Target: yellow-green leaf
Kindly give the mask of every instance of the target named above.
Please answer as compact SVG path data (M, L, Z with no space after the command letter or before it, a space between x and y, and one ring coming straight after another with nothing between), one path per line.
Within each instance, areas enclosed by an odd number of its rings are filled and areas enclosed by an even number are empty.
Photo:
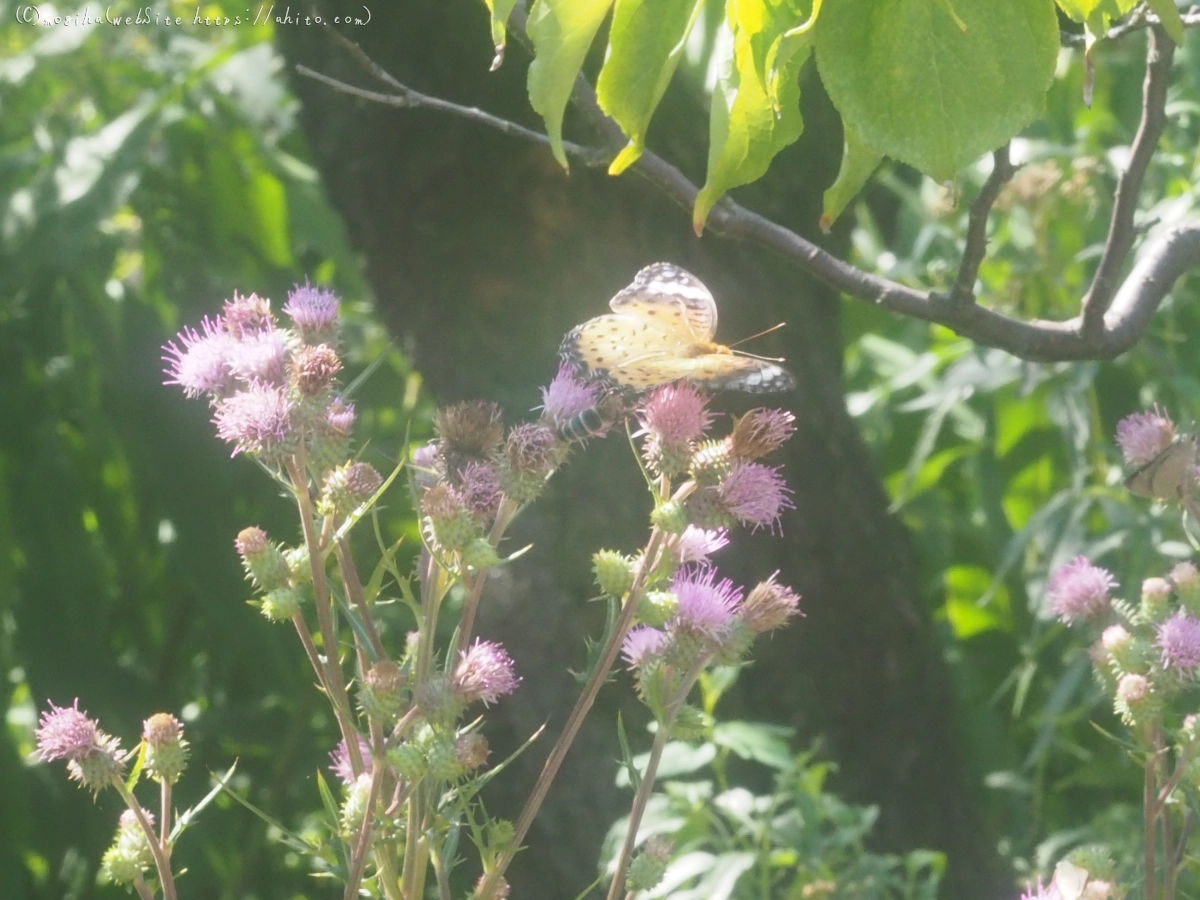
M883 154L865 144L855 130L844 124L844 150L838 174L834 183L824 192L823 211L820 221L820 227L827 232L849 203L860 192L883 158Z
M1184 25L1180 13L1173 0L1146 0L1148 6L1160 19L1163 27L1176 45L1182 46L1184 39Z
M843 119L872 147L890 157L909 164L939 180L950 180L961 168L1008 140L1042 114L1056 66L1061 39L1053 0L953 0L949 10L944 0L840 0L826 5L815 33L815 51L823 83Z
M492 40L498 55L501 54L506 42L506 24L511 13L516 4L516 0L484 0L490 12Z
M635 161L644 148L646 131L652 116L681 58L686 40L706 0L616 0L609 35L608 52L596 84L598 104L619 125L631 142L610 166L610 174L617 175Z
M1112 20L1128 12L1137 4L1138 0L1056 0L1059 7L1071 18L1076 22L1085 23L1095 17L1099 17L1093 21L1099 22L1103 20L1103 26L1106 31Z
M806 15L786 0L729 0L725 28L732 33L732 51L714 88L710 117L710 142L706 182L696 198L692 224L699 235L713 206L728 189L752 182L763 175L778 152L798 139L804 128L799 105L799 71L811 50L812 31L796 31L796 26L808 20Z
M529 68L528 86L531 105L543 118L554 156L565 169L569 166L562 144L562 121L568 101L588 50L613 0L536 0L528 17L527 31L535 49L535 57Z

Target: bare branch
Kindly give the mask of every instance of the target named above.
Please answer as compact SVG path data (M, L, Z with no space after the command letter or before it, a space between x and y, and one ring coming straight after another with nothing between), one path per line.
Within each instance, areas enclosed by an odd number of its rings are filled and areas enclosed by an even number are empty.
M986 247L986 223L997 194L1015 170L1004 147L996 152L996 166L970 209L964 258L950 294L920 290L859 269L789 229L747 209L726 196L712 209L706 224L710 233L771 248L804 270L847 295L888 310L945 326L978 344L1002 349L1032 362L1113 358L1134 345L1178 277L1200 261L1200 220L1188 220L1165 231L1143 249L1125 281L1118 282L1119 273L1137 235L1147 227L1133 224L1138 190L1165 123L1164 102L1173 46L1159 26L1155 26L1148 60L1143 118L1134 142L1130 165L1120 180L1106 248L1081 316L1066 321L1018 320L969 301ZM394 106L436 109L547 146L548 136L472 107L466 107L417 92L395 79L335 31L367 71L394 91L386 94L358 88L298 65L297 72L346 93ZM563 143L566 152L592 166L607 164L627 141L619 126L600 109L591 84L581 75L576 81L571 100L600 136L602 147ZM690 214L700 189L676 167L647 149L631 169ZM528 46L525 11L519 3L509 19L509 34ZM1099 324L1084 328L1084 317Z
M992 207L1004 186L1012 177L1016 170L1010 159L1009 144L1007 143L993 153L993 170L970 207L967 231L963 255L955 282L950 292L951 299L962 303L974 301L974 287L980 266L986 254L988 218Z
M1154 26L1151 30L1143 92L1143 107L1141 120L1131 148L1129 164L1119 179L1107 238L1102 256L1091 285L1082 302L1082 328L1085 335L1091 337L1099 333L1104 324L1104 315L1118 287L1119 274L1136 237L1134 221L1142 181L1166 125L1165 104L1170 71L1174 56L1175 45L1161 26Z

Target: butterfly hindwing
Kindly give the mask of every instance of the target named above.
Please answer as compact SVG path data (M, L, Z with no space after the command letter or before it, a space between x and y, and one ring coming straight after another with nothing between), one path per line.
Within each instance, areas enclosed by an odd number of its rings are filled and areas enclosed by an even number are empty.
M730 349L711 342L717 319L716 303L707 288L690 273L669 263L657 263L640 270L632 284L609 301L614 313L595 317L567 333L559 353L585 380L603 383L608 387L642 391L682 379L716 390L733 389L756 393L787 391L796 385L792 375L772 361L733 353Z
M1169 499L1177 496L1185 486L1191 470L1196 463L1197 445L1195 436L1185 435L1172 443L1135 471L1125 480L1126 487L1133 494L1152 499Z

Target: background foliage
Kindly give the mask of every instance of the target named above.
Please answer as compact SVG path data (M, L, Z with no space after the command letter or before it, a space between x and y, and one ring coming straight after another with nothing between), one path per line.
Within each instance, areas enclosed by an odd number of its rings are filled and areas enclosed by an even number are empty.
M188 723L196 763L180 790L201 793L200 773L240 758L239 778L254 802L297 826L316 808L313 777L335 735L290 640L239 601L247 595L230 540L247 521L283 528L286 508L251 463L230 461L211 435L204 408L160 386L159 346L184 322L194 322L236 289L280 298L304 275L332 284L350 301L352 358L361 364L386 346L355 259L310 167L266 27L215 29L13 27L13 3L0 5L0 198L0 666L6 675L7 738L0 748L0 897L103 897L92 878L115 816L47 767L26 766L36 705L84 696L83 707L131 741L149 711L176 710ZM1200 329L1195 277L1177 288L1140 347L1111 364L1027 365L915 322L845 305L847 401L873 448L898 510L916 539L955 675L972 771L989 788L987 809L1018 869L1040 869L1073 841L1125 835L1139 772L1090 723L1118 730L1087 670L1087 657L1040 613L1045 573L1081 551L1118 572L1128 592L1153 571L1154 552L1186 556L1177 523L1124 496L1110 436L1117 418L1157 400L1190 424L1200 399L1198 350L1184 339ZM1013 154L1028 163L1003 195L981 296L1033 318L1072 312L1105 230L1108 200L1137 118L1144 34L1098 49L1094 104L1083 107L1080 53L1062 52L1046 115L1026 132ZM903 281L944 285L953 275L964 205L983 173L969 168L955 187L936 183L889 162L854 208L856 261ZM211 808L180 852L188 895L219 897L323 895L253 818L236 808ZM1171 122L1145 192L1161 200L1146 215L1168 223L1195 208L1200 158L1200 59L1183 52L1168 107ZM417 376L394 349L361 397L379 466L398 455L406 428L421 436L429 418ZM680 63L683 76L704 82L707 50ZM412 527L398 507L388 525L395 534Z

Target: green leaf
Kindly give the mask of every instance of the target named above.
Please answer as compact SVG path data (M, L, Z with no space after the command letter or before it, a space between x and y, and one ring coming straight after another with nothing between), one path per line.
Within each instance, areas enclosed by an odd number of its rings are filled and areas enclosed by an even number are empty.
M516 4L516 0L484 0L491 15L491 32L493 43L497 53L497 61L492 68L497 68L499 63L503 58L503 49L506 44L506 23L512 11Z
M844 130L844 144L843 155L836 181L824 192L823 211L820 221L820 228L827 233L849 203L863 188L883 158L882 154L865 144L853 128L846 126Z
M911 165L939 180L950 180L962 167L1005 142L1040 115L1054 74L1059 48L1059 31L1053 0L954 0L950 10L944 0L842 0L825 10L816 33L816 53L822 81L848 128L858 132L861 140L881 153Z
M610 165L609 174L619 175L641 155L649 122L681 58L687 37L704 5L704 0L616 0L609 35L608 53L596 83L597 100L602 108L622 129L631 142Z
M798 72L811 51L813 31L795 28L805 18L788 0L740 0L729 4L725 27L732 35L733 50L714 89L710 117L710 144L706 182L697 197L693 214L693 228L700 235L710 210L724 193L734 187L749 183L763 176L776 153L798 139L804 128L799 105Z
M528 73L528 87L531 106L543 117L554 156L565 169L569 166L562 144L562 122L566 106L588 50L613 0L537 0L529 14L527 32L534 46L535 56Z
M1112 20L1128 12L1137 4L1138 0L1055 0L1063 12L1076 22L1085 23L1095 15L1099 14L1104 17L1103 30L1107 29Z
M1147 5L1160 19L1163 27L1177 46L1182 46L1184 41L1184 25L1180 13L1173 0L1146 0Z
M740 721L719 722L713 729L713 743L719 747L727 748L740 758L759 762L780 771L785 770L795 762L787 740L793 733L792 729L780 726Z

